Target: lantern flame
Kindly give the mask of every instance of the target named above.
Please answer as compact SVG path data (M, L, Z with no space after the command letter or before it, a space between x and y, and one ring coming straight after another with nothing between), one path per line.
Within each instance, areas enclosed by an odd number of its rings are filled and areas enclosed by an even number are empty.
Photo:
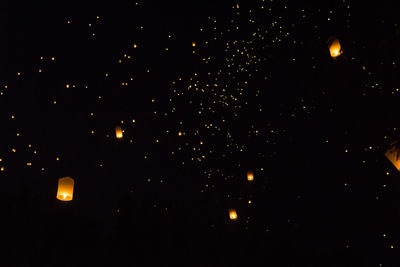
M58 186L57 199L61 200L62 201L71 201L73 198L74 180L70 177L59 178Z
M116 138L120 139L123 138L123 132L120 126L116 126L115 128Z
M238 217L236 212L235 209L229 209L229 214L230 220L237 220Z
M330 51L331 57L334 58L335 58L342 54L341 46L339 41L338 39L334 39L330 45L329 49Z

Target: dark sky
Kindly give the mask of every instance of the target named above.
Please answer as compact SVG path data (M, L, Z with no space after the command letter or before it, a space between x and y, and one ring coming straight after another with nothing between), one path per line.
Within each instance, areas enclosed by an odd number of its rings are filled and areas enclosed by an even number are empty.
M400 38L399 8L395 1L276 1L188 1L184 2L136 1L89 2L78 4L67 2L44 3L15 1L2 1L0 5L0 123L0 165L1 191L8 247L5 251L14 266L53 266L63 255L71 255L64 263L70 265L122 266L131 260L141 266L180 263L189 266L231 266L237 264L261 263L265 266L387 266L397 266L400 233L399 200L400 186L398 170L383 156L392 142L400 139L397 110L400 94L399 74ZM75 179L74 198L70 203L56 200L58 178L69 176ZM339 38L344 53L335 59L329 57L328 38ZM230 207L237 211L239 220L230 222L228 214ZM122 126L124 139L115 139L115 126ZM247 170L254 170L254 182L246 181Z

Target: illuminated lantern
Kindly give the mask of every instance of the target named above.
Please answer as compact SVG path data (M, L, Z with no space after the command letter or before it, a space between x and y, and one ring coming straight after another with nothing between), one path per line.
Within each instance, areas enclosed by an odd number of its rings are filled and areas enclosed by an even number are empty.
M342 54L341 46L339 40L336 38L334 38L328 41L330 43L329 46L330 53L332 58L335 58Z
M229 214L230 220L237 220L238 217L236 212L235 209L229 209Z
M115 129L116 134L116 138L120 139L123 138L123 132L120 126L116 126Z
M249 170L247 173L247 180L249 181L253 181L254 179L254 175L253 171Z
M392 143L390 148L385 152L385 155L388 159L396 168L396 169L400 171L400 144L396 141Z
M58 184L57 199L61 200L62 201L71 201L73 198L74 180L70 177L59 178Z

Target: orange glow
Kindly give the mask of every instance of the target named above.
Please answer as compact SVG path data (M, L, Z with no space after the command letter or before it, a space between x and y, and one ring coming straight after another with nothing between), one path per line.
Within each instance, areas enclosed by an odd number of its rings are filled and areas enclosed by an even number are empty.
M179 131L178 134L178 136L182 136L182 132Z
M254 179L254 175L253 171L249 170L247 173L247 180L249 181L253 181Z
M74 180L70 177L59 178L58 184L57 199L61 200L62 201L71 201L73 198Z
M116 134L116 138L120 139L123 138L123 132L120 126L116 126L115 129Z
M235 209L229 209L229 214L230 220L237 220L238 217L236 212Z
M341 46L339 41L338 39L334 39L331 43L329 48L330 52L332 58L335 58L342 54Z
M400 171L400 145L397 141L392 143L390 148L385 152L385 155L390 162L396 167L396 169Z

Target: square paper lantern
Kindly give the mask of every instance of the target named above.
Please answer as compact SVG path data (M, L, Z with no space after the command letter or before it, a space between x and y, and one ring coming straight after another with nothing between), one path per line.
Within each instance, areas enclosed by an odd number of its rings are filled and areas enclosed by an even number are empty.
M392 143L390 148L385 152L385 155L392 164L400 171L400 145L397 141Z
M332 58L335 58L339 56L343 53L341 49L341 46L339 40L336 38L332 38L327 42L331 43L329 45L330 54Z
M254 179L254 174L252 170L249 170L247 173L247 180L249 181L253 181Z
M229 216L230 220L237 220L238 217L236 212L235 209L231 209L233 208L229 209Z
M70 177L59 178L58 184L57 199L61 200L62 201L71 201L73 198L74 180Z
M120 126L116 126L115 128L116 138L120 139L123 138L123 132Z

